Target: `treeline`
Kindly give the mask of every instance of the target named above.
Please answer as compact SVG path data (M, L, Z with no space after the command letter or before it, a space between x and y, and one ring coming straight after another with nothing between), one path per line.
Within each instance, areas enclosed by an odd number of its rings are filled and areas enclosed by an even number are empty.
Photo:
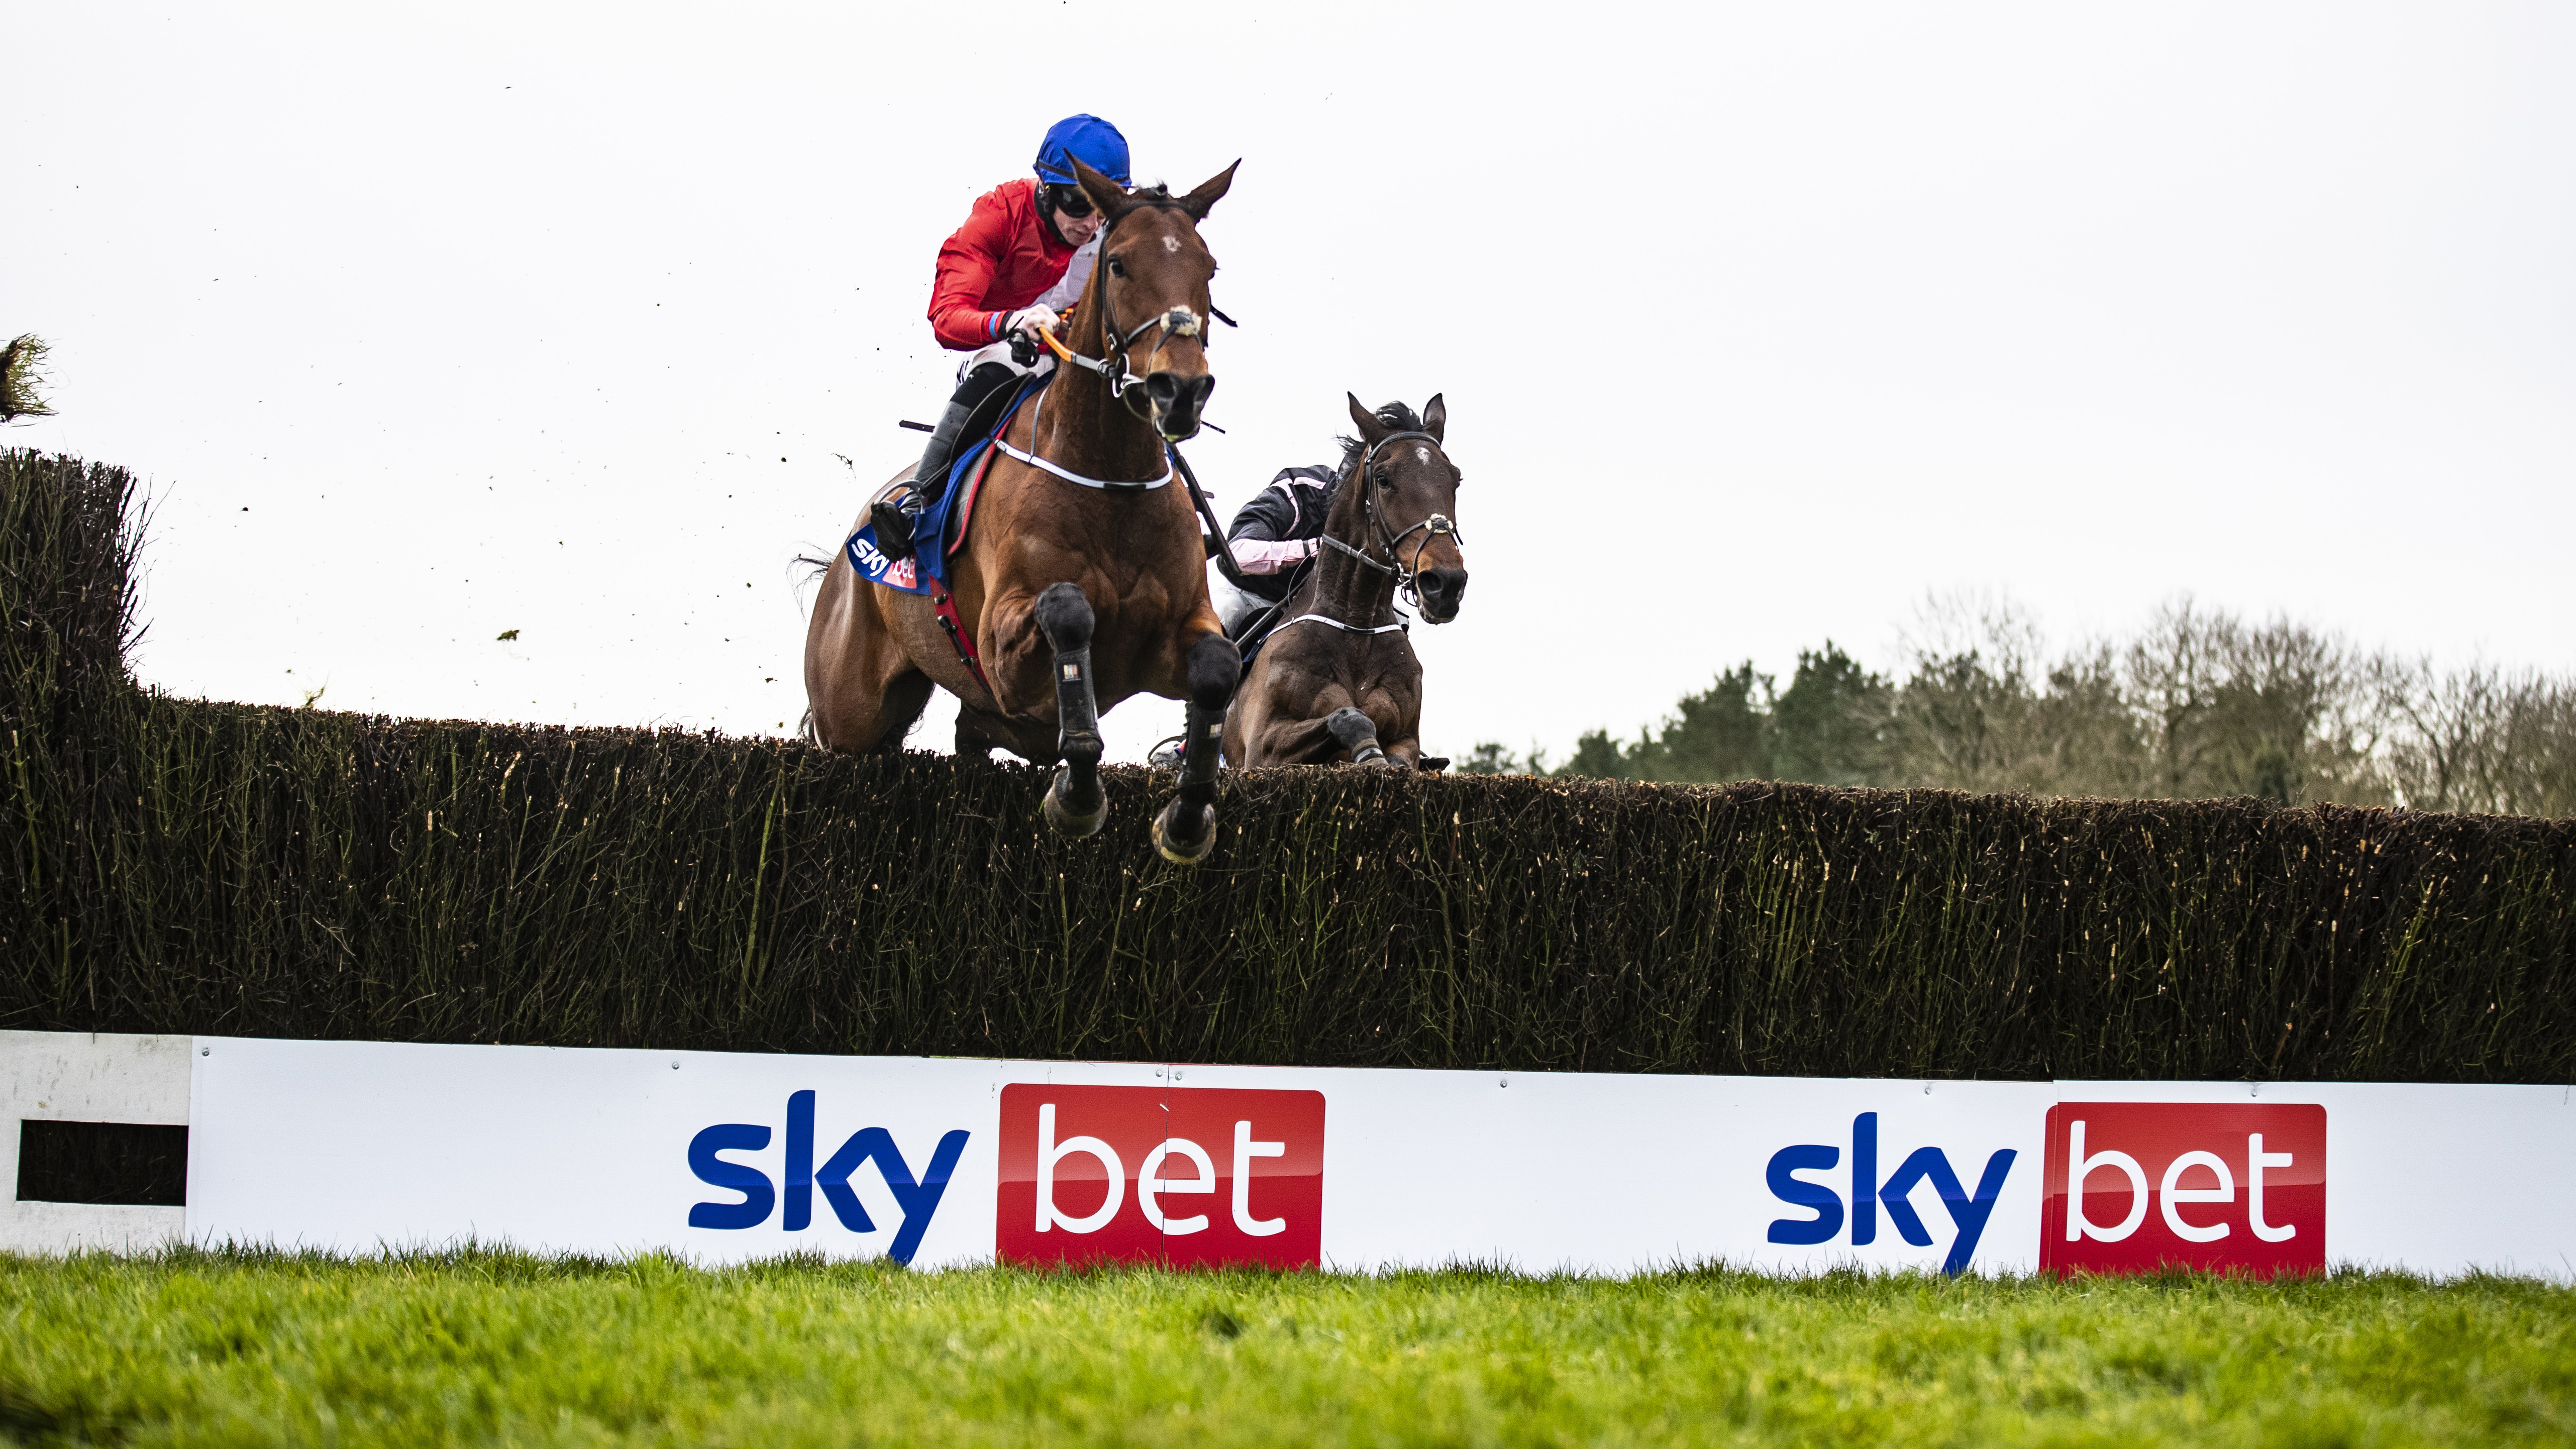
M1671 717L1628 740L1591 730L1562 764L1487 741L1460 764L1465 771L1689 783L1765 780L2099 798L2262 798L2286 805L2320 803L2556 817L2576 814L2576 681L2482 665L2444 671L2287 620L2258 623L2182 600L2159 609L2135 635L2049 652L2032 620L2012 608L1949 601L1928 611L1895 678L1868 670L1832 642L1802 654L1786 689L1748 663L1721 672L1708 689L1682 698Z

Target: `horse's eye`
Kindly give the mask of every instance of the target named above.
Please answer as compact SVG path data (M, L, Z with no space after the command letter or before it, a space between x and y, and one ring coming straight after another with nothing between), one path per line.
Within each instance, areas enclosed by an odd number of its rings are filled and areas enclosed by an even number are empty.
M1126 277L1126 270L1121 259L1111 258L1108 263L1108 268L1111 276L1121 278Z
M1387 470L1382 468L1375 471L1375 481L1378 486L1382 487L1391 486L1391 473Z

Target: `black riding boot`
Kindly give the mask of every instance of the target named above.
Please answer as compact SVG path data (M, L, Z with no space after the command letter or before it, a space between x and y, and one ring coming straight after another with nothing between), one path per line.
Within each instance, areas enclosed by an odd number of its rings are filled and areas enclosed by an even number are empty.
M869 506L879 549L889 557L899 561L914 554L916 525L926 507L938 499L945 487L960 435L975 404L952 398L933 432L911 480Z
M943 494L960 439L976 409L1000 388L1016 380L1018 373L997 361L978 365L960 382L940 420L910 481L869 507L881 551L898 561L914 552L916 525L924 510Z

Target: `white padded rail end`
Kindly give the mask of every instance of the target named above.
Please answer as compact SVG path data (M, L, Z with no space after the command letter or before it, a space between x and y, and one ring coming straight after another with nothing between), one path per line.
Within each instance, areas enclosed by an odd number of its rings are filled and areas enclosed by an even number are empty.
M186 1125L189 1119L192 1037L0 1031L0 1194L0 1251L57 1254L83 1249L123 1251L160 1247L184 1237L185 1208L168 1206L98 1205L16 1201L22 1121L41 1120Z

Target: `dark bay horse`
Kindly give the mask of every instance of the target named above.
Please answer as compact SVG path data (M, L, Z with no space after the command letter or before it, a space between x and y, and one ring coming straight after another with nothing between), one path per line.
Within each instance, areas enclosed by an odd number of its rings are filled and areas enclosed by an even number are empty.
M841 553L826 572L810 622L805 667L814 738L839 752L896 751L937 684L961 699L955 746L962 756L1003 748L1037 764L1060 763L1044 801L1048 820L1075 837L1095 833L1106 818L1098 713L1141 691L1189 701L1180 792L1153 821L1154 842L1169 859L1192 864L1213 845L1218 731L1240 668L1208 599L1200 530L1187 489L1175 482L1165 444L1194 437L1213 379L1203 350L1215 263L1196 228L1229 187L1235 167L1179 198L1157 188L1131 194L1076 162L1079 182L1106 219L1099 258L1066 339L1075 360L1015 415L1003 438L1020 456L997 456L985 477L964 547L947 562L955 607L981 659L981 682L939 624L932 599L866 583Z
M1359 432L1347 454L1314 568L1278 612L1279 624L1257 654L1225 719L1225 759L1239 766L1352 762L1410 769L1420 767L1421 666L1394 608L1399 591L1415 594L1423 620L1437 624L1456 618L1468 578L1453 517L1461 474L1444 452L1445 402L1437 395L1424 406L1417 428L1404 427L1366 409L1352 395L1348 407Z

